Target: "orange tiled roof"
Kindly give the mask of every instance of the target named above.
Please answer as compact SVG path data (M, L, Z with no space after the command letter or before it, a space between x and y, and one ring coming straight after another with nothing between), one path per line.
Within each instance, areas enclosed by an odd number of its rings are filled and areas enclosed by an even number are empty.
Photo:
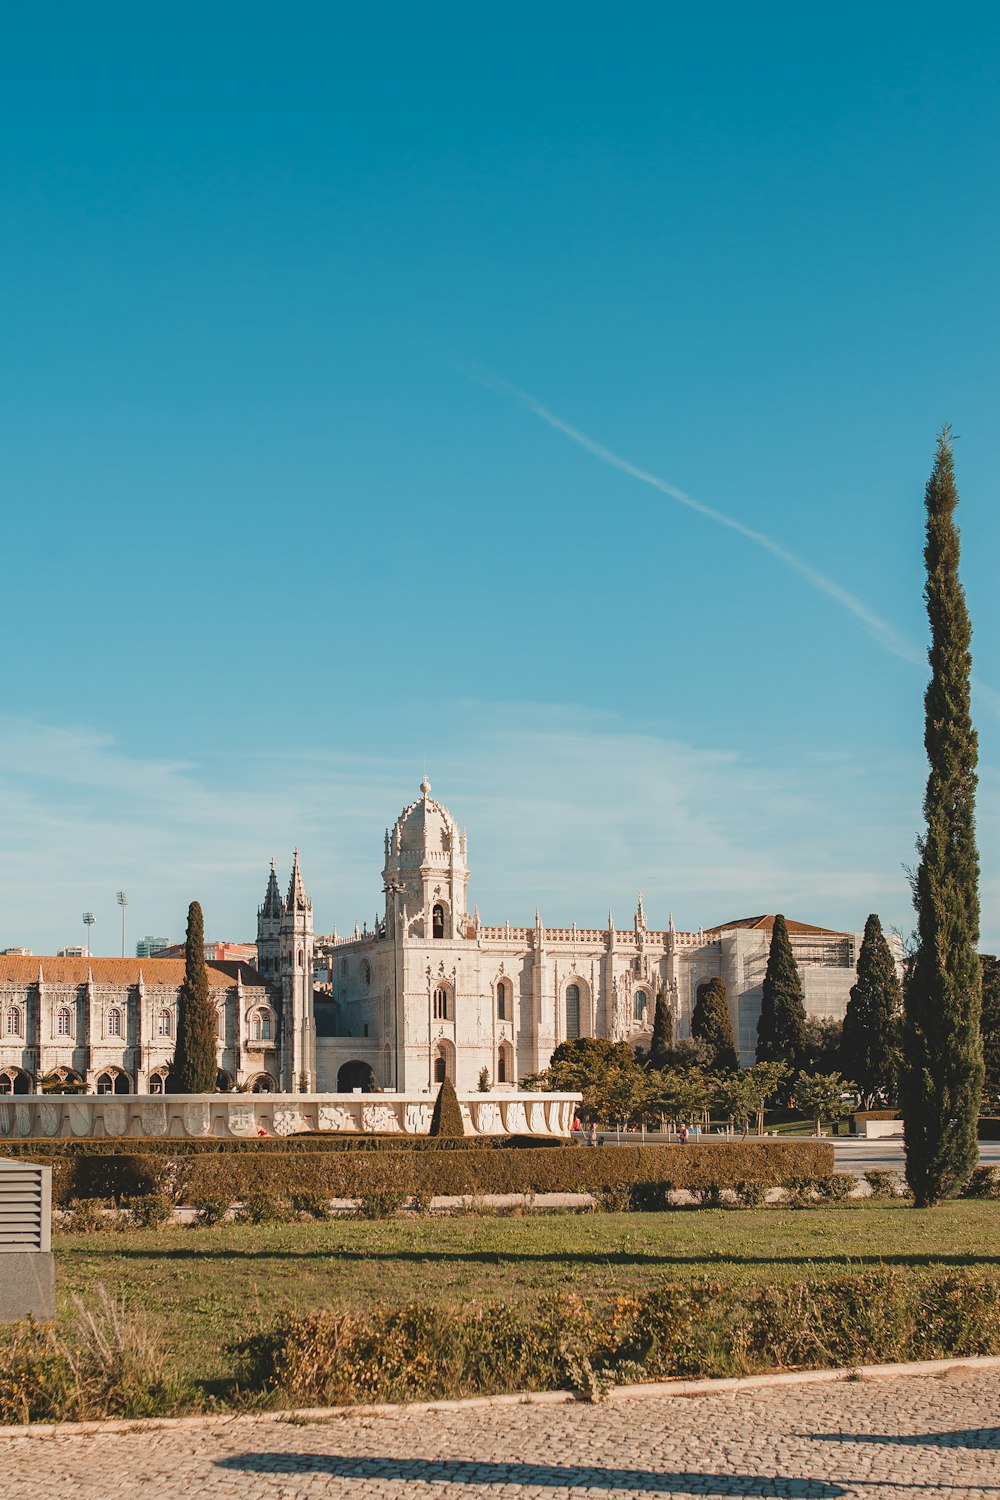
M766 931L773 931L774 921L774 913L760 916L744 918L717 924L705 931L717 932L735 928L752 929ZM845 937L851 935L840 931L820 927L785 918L789 935L798 934L803 935L812 934L826 936Z
M27 985L37 981L40 968L45 982L56 984L85 985L91 973L95 984L127 987L136 985L141 975L146 985L163 985L179 989L184 980L185 964L183 959L31 956L0 956L0 982ZM243 983L249 986L266 985L268 981L247 963L215 961L207 964L209 983L211 988L228 988L236 984L237 974L242 974Z

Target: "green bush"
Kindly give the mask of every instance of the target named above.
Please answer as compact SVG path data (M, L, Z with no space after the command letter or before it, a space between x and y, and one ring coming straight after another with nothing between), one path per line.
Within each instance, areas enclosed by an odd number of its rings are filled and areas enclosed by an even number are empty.
M227 1218L231 1204L230 1196L225 1193L207 1191L192 1198L192 1205L196 1211L195 1224L199 1227L211 1227L222 1222Z
M257 1224L287 1222L292 1218L294 1213L291 1202L286 1198L266 1189L259 1189L247 1193L240 1204L235 1216L236 1222Z
M149 1193L126 1201L128 1227L140 1229L160 1227L170 1219L172 1212L172 1203L163 1193Z
M668 1283L640 1297L595 1303L567 1293L548 1299L529 1314L502 1304L451 1307L417 1304L401 1308L376 1307L361 1314L329 1312L286 1319L242 1347L246 1380L276 1392L292 1404L328 1404L449 1398L530 1389L605 1389L617 1381L660 1380L678 1376L732 1376L786 1368L854 1367L867 1363L1000 1353L1000 1280L978 1271L916 1273L883 1269L863 1275L758 1287L708 1283Z
M961 1195L966 1198L993 1199L1000 1197L1000 1175L994 1165L981 1165L974 1170Z
M871 1197L881 1199L897 1197L897 1179L894 1173L880 1169L872 1169L864 1172L864 1177L871 1189Z
M767 1201L768 1183L755 1179L740 1179L734 1185L734 1189L739 1206L748 1208L763 1206Z
M429 1138L460 1139L464 1138L465 1133L463 1117L454 1086L450 1079L445 1078L440 1086L433 1110L429 1130Z
M291 1207L295 1215L300 1218L322 1220L330 1219L332 1210L329 1197L324 1194L306 1190L291 1193Z
M197 1206L202 1200L226 1199L230 1205L258 1190L288 1197L299 1192L353 1200L368 1192L458 1196L506 1194L597 1192L642 1183L671 1183L675 1188L727 1187L749 1178L777 1186L805 1176L829 1176L835 1166L830 1142L804 1140L762 1143L724 1142L678 1145L633 1145L552 1149L423 1151L240 1153L192 1155L175 1158L146 1155L85 1157L66 1163L71 1173L54 1182L54 1202L63 1207L70 1197L110 1199L117 1202L162 1191L174 1202Z
M856 1179L852 1173L835 1172L825 1177L820 1177L815 1180L815 1187L821 1199L832 1202L841 1202L847 1200L856 1186Z
M393 1217L400 1212L406 1201L408 1195L403 1192L382 1190L361 1194L356 1211L359 1218L373 1220Z

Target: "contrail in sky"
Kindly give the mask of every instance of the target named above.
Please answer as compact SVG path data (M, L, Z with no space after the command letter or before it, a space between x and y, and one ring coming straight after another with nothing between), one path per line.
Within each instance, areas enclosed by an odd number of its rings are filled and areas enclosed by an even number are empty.
M580 447L608 465L653 488L691 510L743 536L775 557L869 628L890 652L918 666L926 662L926 652L912 640L872 610L861 600L766 534L701 501L652 473L642 469L574 427L551 411L529 394L496 377L476 374L477 381L510 395L529 411Z

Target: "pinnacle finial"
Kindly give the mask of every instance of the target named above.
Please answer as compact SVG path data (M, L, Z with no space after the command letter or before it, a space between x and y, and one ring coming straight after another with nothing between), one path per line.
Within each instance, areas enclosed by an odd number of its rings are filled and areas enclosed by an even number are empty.
M431 791L431 784L425 772L420 787L421 792L425 797L429 795Z

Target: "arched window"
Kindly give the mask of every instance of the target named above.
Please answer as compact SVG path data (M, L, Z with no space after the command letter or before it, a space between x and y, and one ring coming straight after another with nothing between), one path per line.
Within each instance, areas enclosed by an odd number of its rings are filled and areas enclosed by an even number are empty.
M264 1007L253 1013L251 1020L251 1040L258 1041L271 1041L273 1035L272 1016L270 1011Z
M167 1085L169 1073L168 1069L164 1068L158 1070L150 1075L149 1080L149 1094L162 1095L167 1092Z
M636 1021L640 1022L644 1019L648 1005L648 996L646 991L642 989L638 989L634 992L633 1003L633 1014Z
M509 1043L504 1042L498 1049L496 1078L498 1084L508 1084L513 1082L513 1050Z
M21 1037L23 1034L23 1015L20 1007L15 1006L9 1009L7 1013L6 1028L6 1034L9 1036Z
M448 989L442 985L434 989L433 1000L433 1018L437 1020L448 1020Z
M158 1012L157 1019L157 1035L161 1037L169 1037L171 1034L171 1018L169 1010L163 1009Z
M109 1036L116 1037L122 1037L122 1013L120 1009L116 1008L112 1008L108 1013L107 1018L107 1032ZM111 1092L110 1089L105 1092Z
M274 1081L269 1074L264 1073L256 1076L252 1081L250 1085L250 1091L253 1093L270 1093L274 1092L275 1086Z
M432 915L432 935L434 939L443 939L445 935L444 909L441 903L437 903L433 906Z
M56 1024L56 1034L59 1036L69 1036L71 1033L71 1027L72 1019L70 1010L66 1007L62 1007L57 1011Z
M98 1076L96 1086L98 1095L116 1094L120 1095L130 1093L130 1081L127 1075L116 1069L110 1069Z
M454 1050L449 1043L443 1041L438 1043L435 1053L433 1064L433 1075L435 1083L441 1083L447 1078L454 1081Z
M30 1092L30 1080L27 1074L19 1069L13 1068L0 1073L0 1095L15 1094L26 1094Z
M509 981L502 979L497 982L497 1019L503 1021L512 1020L512 1014L509 1008L509 994L510 990Z
M576 984L570 984L566 990L565 1002L566 1020L566 1039L574 1039L580 1037L580 997L580 987Z

